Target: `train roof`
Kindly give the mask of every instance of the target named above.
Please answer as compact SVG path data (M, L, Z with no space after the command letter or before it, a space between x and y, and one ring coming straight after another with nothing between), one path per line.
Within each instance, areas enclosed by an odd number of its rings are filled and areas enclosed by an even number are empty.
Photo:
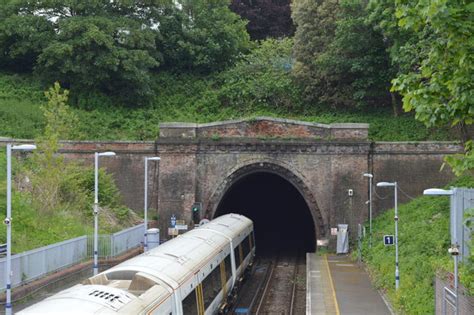
M66 308L69 314L110 314L120 312L127 313L132 306L132 302L138 299L144 302L148 300L155 302L167 299L175 289L192 277L202 266L205 262L215 257L232 240L249 231L253 223L250 219L238 214L228 214L217 218L206 224L177 237L145 253L124 262L87 280L82 284L72 287L42 301L22 311L21 314L62 314Z
M252 221L242 215L234 214L229 214L217 218L210 222L198 228L189 231L143 254L126 261L106 271L105 275L133 270L155 276L161 279L173 288L177 288L182 283L194 275L197 268L199 268L203 261L207 261L217 254L233 239L237 237L252 226Z
M134 295L120 289L99 285L91 285L89 286L77 285L60 292L24 310L23 313L42 314L64 314L64 310L68 310L68 314L112 314L117 312L121 308L136 298Z

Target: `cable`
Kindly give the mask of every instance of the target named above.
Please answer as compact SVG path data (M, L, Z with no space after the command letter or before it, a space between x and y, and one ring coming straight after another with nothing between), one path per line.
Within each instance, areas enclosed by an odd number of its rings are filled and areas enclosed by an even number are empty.
M411 196L404 191L403 191L399 185L397 185L400 192L402 192L402 194L403 194L407 197L412 200L416 199L415 198Z
M375 186L374 187L373 191L375 196L379 199L383 200L388 198L389 197L388 193L386 196L382 197L377 194Z

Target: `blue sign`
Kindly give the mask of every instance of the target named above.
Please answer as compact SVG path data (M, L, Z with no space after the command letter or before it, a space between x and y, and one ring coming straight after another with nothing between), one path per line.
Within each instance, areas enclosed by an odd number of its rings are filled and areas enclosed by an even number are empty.
M173 229L176 225L176 218L174 214L171 216L170 222L171 220L170 224L171 222L171 226Z
M384 235L383 240L384 238L384 245L388 246L389 245L393 245L394 243L394 236L392 235Z

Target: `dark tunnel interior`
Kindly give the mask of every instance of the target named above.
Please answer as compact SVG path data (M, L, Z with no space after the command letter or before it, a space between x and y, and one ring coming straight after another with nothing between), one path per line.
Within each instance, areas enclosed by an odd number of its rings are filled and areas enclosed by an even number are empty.
M314 252L316 240L314 225L310 210L301 194L290 182L278 175L266 172L257 172L243 177L228 189L218 206L215 217L228 213L238 213L246 216L253 220L254 224L257 251L257 255L270 255L282 252Z

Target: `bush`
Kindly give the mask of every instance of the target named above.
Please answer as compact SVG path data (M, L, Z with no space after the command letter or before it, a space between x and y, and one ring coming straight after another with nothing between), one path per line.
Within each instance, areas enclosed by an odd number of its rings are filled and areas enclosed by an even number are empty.
M290 71L293 65L292 51L293 41L287 38L280 40L269 39L261 42L250 54L246 56L233 67L221 73L219 79L221 84L216 93L220 105L224 107L233 107L238 110L249 109L269 108L278 112L290 112L301 108L300 90L293 83Z

